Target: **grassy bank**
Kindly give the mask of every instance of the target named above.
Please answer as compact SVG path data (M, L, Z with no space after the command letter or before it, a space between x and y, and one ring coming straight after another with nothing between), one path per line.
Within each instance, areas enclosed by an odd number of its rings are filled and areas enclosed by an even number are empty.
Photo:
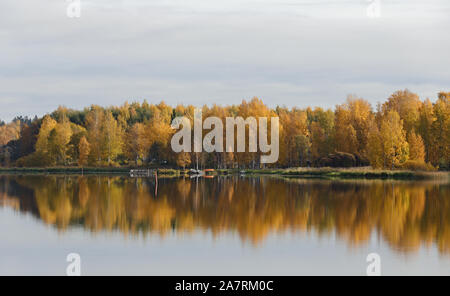
M222 169L216 170L214 174L223 175L268 175L298 178L329 178L352 179L402 179L406 180L425 179L450 179L450 172L432 172L418 171L396 170L376 170L369 168L289 168L287 169ZM107 174L128 175L132 168L126 167L89 167L85 168L73 167L30 168L0 168L0 173L23 174L77 174L96 175ZM182 176L187 175L188 171L175 169L159 168L157 170L159 175L174 176Z
M376 170L369 168L291 168L287 169L271 169L249 170L244 170L240 171L241 174L262 175L275 175L287 177L319 178L330 178L353 179L403 179L407 180L420 179L449 178L450 173L446 172L406 171L408 170Z
M108 174L129 175L130 170L136 168L120 167L88 167L84 168L74 167L59 167L37 168L4 168L0 167L0 173L25 174L91 174L95 175ZM165 175L170 175L174 176L179 175L184 173L179 170L171 169L167 169L157 169L158 174Z

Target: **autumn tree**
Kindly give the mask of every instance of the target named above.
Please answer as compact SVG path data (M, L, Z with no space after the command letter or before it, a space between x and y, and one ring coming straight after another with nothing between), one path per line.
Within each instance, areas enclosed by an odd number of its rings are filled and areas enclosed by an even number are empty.
M331 153L335 150L335 136L334 132L335 132L334 126L335 122L334 113L330 110L325 111L321 108L317 108L313 111L309 109L307 111L308 115L308 119L310 123L309 130L311 142L311 154L313 158L316 162L322 157L326 156Z
M77 162L79 158L79 144L81 140L82 136L83 137L87 138L88 134L85 128L82 127L71 123L72 135L68 144L68 149L67 153L69 158L71 162Z
M39 132L37 139L36 146L36 150L37 152L45 154L49 152L49 138L50 134L57 124L57 122L48 115L46 115L43 120Z
M241 117L245 120L250 117L256 118L257 127L259 124L259 118L262 117L269 118L277 116L277 114L271 110L258 98L254 97L248 102L244 100L242 102L236 109L236 114L229 116ZM249 147L249 125L245 125L245 136L246 142L245 152L234 153L235 160L239 166L244 167L260 167L260 152L250 152ZM268 137L270 140L270 128L268 128ZM235 131L235 138L237 135L237 128ZM234 113L231 110L230 114ZM234 143L237 143L236 138Z
M419 110L419 118L417 131L423 140L424 145L426 154L425 159L427 162L431 161L433 150L433 142L432 125L435 120L433 106L432 102L428 99L426 99Z
M373 124L370 128L369 132L368 141L366 148L367 157L370 163L373 168L379 169L384 167L386 163L385 158L383 147L383 140L379 129L377 125Z
M336 150L361 155L364 157L369 135L369 129L374 119L371 105L366 100L352 96L349 96L345 104L339 105L336 107L335 114L335 128Z
M102 145L104 137L103 136L102 130L104 118L104 112L101 107L96 106L92 106L86 117L86 125L88 133L87 139L90 144L90 151L89 162L93 165L100 163L102 159Z
M392 110L396 111L403 123L403 128L406 133L416 129L417 127L420 114L419 110L420 110L422 103L420 100L418 95L407 90L399 91L394 93L388 98L387 102L383 104L382 109L385 114Z
M383 159L384 167L389 167L393 168L403 163L408 160L409 152L409 148L408 144L406 140L406 136L405 132L403 128L403 123L400 117L396 111L390 110L385 116L381 123L380 129L380 133L382 146Z
M48 140L48 150L51 154L51 158L58 164L66 164L67 160L67 152L69 147L68 145L70 141L72 135L72 131L70 123L66 117L62 117L60 124L58 122L50 133Z
M311 145L310 138L304 134L300 134L295 137L295 151L296 151L299 164L299 166L309 166L310 162Z
M284 167L314 165L328 165L330 159L340 158L353 159L353 165L364 163L367 157L373 167L383 168L407 167L413 162L429 162L441 169L450 168L450 140L450 92L440 92L435 103L428 99L422 102L417 95L407 90L394 92L385 103L379 103L374 111L366 100L350 95L344 103L336 106L335 111L316 108L303 109L282 107L270 108L256 97L237 105L223 106L215 105L202 107L203 118L215 116L225 123L227 117L255 118L258 127L260 117L267 118L278 117L280 125L279 136L280 151L278 163L269 165ZM0 161L11 165L28 166L71 165L81 161L84 166L86 154L80 156L80 147L84 146L83 153L88 152L87 161L91 166L106 165L126 165L132 163L139 165L148 162L182 167L189 166L191 161L197 166L222 168L233 167L263 167L260 163L262 151L249 151L249 126L245 126L245 152L228 152L224 140L223 152L196 152L175 154L170 147L170 140L175 131L169 126L176 116L186 116L194 128L194 105L179 105L174 108L164 103L152 104L145 101L124 104L118 107L91 106L80 111L60 107L55 111L41 118L18 117L10 123L0 122ZM202 129L202 138L213 130L210 126L211 131ZM236 151L237 135L235 126L234 150ZM224 125L223 137L225 141L227 131ZM404 164L410 158L411 163Z
M0 146L2 146L6 145L10 141L19 139L20 135L21 127L21 122L19 121L14 121L8 124L4 124L0 126Z
M433 112L435 119L431 125L432 143L431 148L430 159L433 164L443 168L450 168L450 93L440 92L437 100L433 107Z
M413 130L408 134L409 152L409 159L421 162L425 162L425 149L423 141L421 136L416 134Z
M150 161L167 161L171 153L170 142L171 137L175 131L171 128L170 121L161 117L160 112L159 114L146 124L145 131L146 142L149 148L148 157Z
M87 164L88 158L90 151L90 145L85 136L82 136L79 142L78 147L78 156L79 154L78 161L78 165L80 166L84 166Z
M146 133L145 125L141 123L135 123L129 130L126 136L126 153L129 159L134 160L136 165L138 164L139 160L144 159L148 154L150 148L148 136L147 138Z
M102 158L110 165L121 152L122 154L123 142L123 131L121 127L117 122L110 111L107 111L101 128L102 132L102 141L101 146Z
M291 111L286 108L277 108L276 111L280 119L280 151L279 164L283 166L300 166L305 162L309 149L307 141L309 134L307 118L307 112L294 108Z

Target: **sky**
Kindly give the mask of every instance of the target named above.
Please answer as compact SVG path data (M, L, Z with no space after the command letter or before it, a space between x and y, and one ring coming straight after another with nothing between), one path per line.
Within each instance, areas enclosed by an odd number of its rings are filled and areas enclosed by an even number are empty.
M81 13L79 18L68 18L67 7L72 3L68 0L2 0L0 6L0 119L7 121L18 115L41 116L54 110L60 105L76 109L82 109L92 104L107 106L146 100L151 103L158 103L163 100L169 105L190 104L198 106L216 103L221 105L236 104L256 96L272 107L279 105L304 107L315 106L330 108L345 101L349 94L363 97L374 105L385 100L395 91L407 88L422 97L434 100L438 91L450 91L450 0L378 0L379 6L368 0L99 0L81 0ZM368 6L379 7L378 18L368 12Z

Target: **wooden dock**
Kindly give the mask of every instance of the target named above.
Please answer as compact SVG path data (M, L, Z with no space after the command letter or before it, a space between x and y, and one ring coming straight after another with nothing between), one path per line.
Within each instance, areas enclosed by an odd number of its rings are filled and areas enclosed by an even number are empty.
M152 169L131 169L129 175L130 173L130 177L149 177L156 176L156 170Z

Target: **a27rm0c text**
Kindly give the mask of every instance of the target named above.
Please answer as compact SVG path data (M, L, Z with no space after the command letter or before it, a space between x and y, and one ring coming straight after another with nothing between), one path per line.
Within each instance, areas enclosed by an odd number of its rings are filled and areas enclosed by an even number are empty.
M214 283L204 282L187 282L183 280L182 282L177 282L175 286L175 291L200 291L204 293L208 293L208 289L219 291L274 291L274 286L273 281L219 281L218 284Z

